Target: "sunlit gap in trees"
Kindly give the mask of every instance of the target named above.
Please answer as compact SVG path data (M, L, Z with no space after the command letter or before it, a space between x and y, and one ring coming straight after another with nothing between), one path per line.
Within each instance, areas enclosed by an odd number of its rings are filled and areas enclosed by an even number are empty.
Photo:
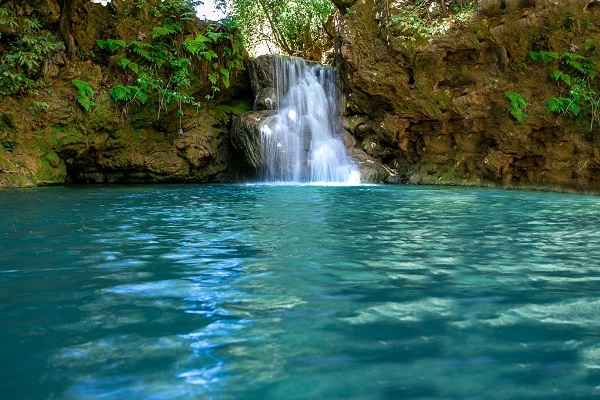
M226 17L226 12L222 8L218 6L217 1L213 0L203 0L203 4L196 7L196 14L198 18L207 20L216 21L220 20ZM94 3L98 3L105 6L112 0L90 0Z
M222 19L226 17L226 11L222 10L222 5L217 4L218 2L214 0L203 0L203 4L196 7L196 13L199 18L213 21L217 21Z
M228 13L227 11L228 3L226 0L203 0L202 4L198 5L196 8L196 14L199 19L210 21L220 21L227 17ZM250 47L252 48L246 48L249 54L254 57L264 54L277 53L282 53L273 42L267 42L265 41ZM98 3L105 6L112 1L110 0L90 0L94 3Z

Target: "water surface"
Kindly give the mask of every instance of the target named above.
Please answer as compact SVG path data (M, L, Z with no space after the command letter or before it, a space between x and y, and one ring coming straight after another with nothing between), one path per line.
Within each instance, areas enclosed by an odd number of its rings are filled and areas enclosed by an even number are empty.
M296 186L172 186L66 187L0 192L0 398L15 399L262 399L534 399L599 398L600 389L600 197L466 188L370 186L342 187Z

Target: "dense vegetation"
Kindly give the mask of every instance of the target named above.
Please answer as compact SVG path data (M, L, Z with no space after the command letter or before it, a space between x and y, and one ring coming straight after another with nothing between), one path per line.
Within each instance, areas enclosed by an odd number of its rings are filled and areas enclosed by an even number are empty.
M231 15L242 28L248 46L252 48L261 47L266 47L271 51L278 49L285 54L298 56L311 59L318 59L331 45L332 32L327 27L327 23L333 15L336 10L330 0L231 0Z
M104 7L87 0L0 0L0 151L0 171L12 171L0 176L0 185L15 183L23 165L33 173L18 182L59 182L65 179L66 169L87 171L77 179L114 180L137 173L135 179L211 179L231 165L229 131L235 116L252 107L248 75L242 72L247 48L336 63L349 100L346 111L357 123L347 128L369 155L407 175L464 177L468 179L570 183L577 178L582 185L600 172L594 161L574 164L573 154L595 154L600 128L600 47L599 1L548 2L487 0L224 0L230 17L215 23L194 18L199 0L114 0Z
M110 89L110 94L113 100L124 104L123 113L127 113L128 107L134 104L145 104L152 95L157 106L157 114L159 119L163 110L167 111L170 103L175 103L180 120L180 134L181 132L181 118L184 114L182 104L189 104L198 107L202 104L193 94L203 82L208 84L212 93L204 95L208 99L222 87L229 87L231 74L243 68L244 53L239 41L235 40L235 32L226 25L217 26L210 24L198 32L195 23L195 12L196 0L174 0L162 2L152 2L141 0L132 5L129 13L135 15L140 12L146 11L156 18L156 23L146 37L142 40L101 39L97 41L99 48L108 55L117 55L111 59L123 73L121 80ZM201 77L200 82L194 82L195 77Z
M5 96L34 92L44 86L45 67L49 58L56 55L58 51L65 48L64 44L51 33L47 31L42 32L42 26L35 16L18 18L14 11L8 8L0 7L0 27L4 28L4 40L8 42L6 50L0 54L0 101Z

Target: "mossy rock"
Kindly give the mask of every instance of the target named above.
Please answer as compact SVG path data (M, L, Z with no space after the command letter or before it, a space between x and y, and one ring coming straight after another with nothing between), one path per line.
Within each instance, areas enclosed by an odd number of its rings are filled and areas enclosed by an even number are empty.
M52 152L45 155L38 163L36 172L36 181L40 184L44 185L53 184L60 184L65 182L67 176L66 167L56 154Z

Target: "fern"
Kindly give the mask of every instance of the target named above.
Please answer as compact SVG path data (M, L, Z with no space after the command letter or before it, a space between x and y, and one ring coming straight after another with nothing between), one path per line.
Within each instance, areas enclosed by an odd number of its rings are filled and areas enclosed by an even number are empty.
M145 104L148 98L148 97L147 93L140 88L136 86L131 86L129 87L132 91L135 90L134 98L139 101L143 104Z
M139 73L139 65L136 63L124 58L125 59L121 59L117 65L122 69L124 69L128 68L137 74Z
M545 106L548 112L560 114L568 113L578 116L581 110L581 106L575 102L573 98L560 98L552 97L546 101Z
M199 59L202 59L202 58L207 61L209 61L213 59L214 58L218 58L218 54L213 50L209 50L204 52L199 53Z
M512 104L514 103L516 106L526 108L526 103L519 93L512 92L506 92L505 94Z
M208 77L209 81L215 86L218 81L218 76L217 74L213 72L214 73L210 73Z
M191 61L187 58L182 58L180 59L172 60L171 63L171 67L175 70L186 75L189 73L189 66L191 65Z
M121 59L117 65L121 68L124 69L132 62L130 60L123 58L125 59Z
M553 52L542 51L538 52L531 51L529 54L533 61L540 61L546 64L550 61L554 59L554 60L558 60L559 59L559 55L557 53Z
M159 38L177 33L182 33L182 28L180 24L176 23L170 23L162 26L154 27L152 31L153 32L152 37L153 39L157 39Z
M554 113L562 113L566 111L566 107L564 104L565 100L568 101L571 99L552 97L546 101L545 106L547 110L548 111Z
M94 95L94 91L85 81L77 80L72 80L72 84L78 89L78 94L76 98L77 102L84 108L84 110L88 112L96 105L91 99Z
M112 54L120 48L124 48L126 47L126 43L122 40L106 39L108 40L97 40L97 43L99 47L103 50L107 50L108 51Z
M148 43L140 41L134 41L129 44L129 46L134 53L149 61L152 61L152 54L150 50L148 50L153 48L153 46L149 43Z
M109 91L110 96L112 97L114 101L120 101L129 102L133 100L139 101L143 104L147 101L148 97L146 93L138 86L129 86L117 85Z
M193 55L197 55L199 52L207 49L206 42L210 42L210 39L207 37L202 35L198 35L193 39L184 39L183 46L186 51Z
M555 70L550 76L554 81L557 81L561 80L568 85L571 85L571 76L562 72L558 70Z
M200 103L189 93L196 93L204 87L211 88L213 97L220 87L229 87L232 71L244 68L243 60L244 52L239 41L234 40L234 35L227 31L214 32L214 27L210 25L201 33L190 34L187 28L193 26L183 21L193 20L195 10L192 6L194 2L164 0L150 8L149 12L162 21L160 26L150 27L152 33L148 39L130 42L124 46L126 57L119 58L116 64L120 69L129 72L119 84L108 91L113 101L125 103L127 108L131 102L146 103L149 99L150 93L154 94L153 99L158 102L158 119L162 112L173 108L170 104L177 103L176 112L180 118L184 115L183 105L187 104L199 107ZM109 40L98 42L101 47L110 52ZM141 4L146 4L146 0L138 0L134 7L140 10ZM200 77L209 81L202 83L198 81ZM113 47L117 46L115 50L123 46L113 43ZM131 83L135 79L135 85L128 85L124 82Z
M229 70L223 67L221 67L220 70L222 76L222 80L223 84L226 88L228 88L230 84L230 75Z
M230 34L226 33L214 32L209 32L211 31L207 32L207 36L214 42L216 42L222 39L227 39L231 40L232 38Z
M118 101L129 101L133 98L131 96L130 89L127 87L122 85L118 85L110 89L109 93L113 100Z
M128 65L129 69L133 71L134 73L139 74L139 65L137 63L131 62Z
M527 105L525 101L520 94L513 92L505 92L505 96L509 99L510 103L509 114L514 118L521 124L528 115L525 112Z

